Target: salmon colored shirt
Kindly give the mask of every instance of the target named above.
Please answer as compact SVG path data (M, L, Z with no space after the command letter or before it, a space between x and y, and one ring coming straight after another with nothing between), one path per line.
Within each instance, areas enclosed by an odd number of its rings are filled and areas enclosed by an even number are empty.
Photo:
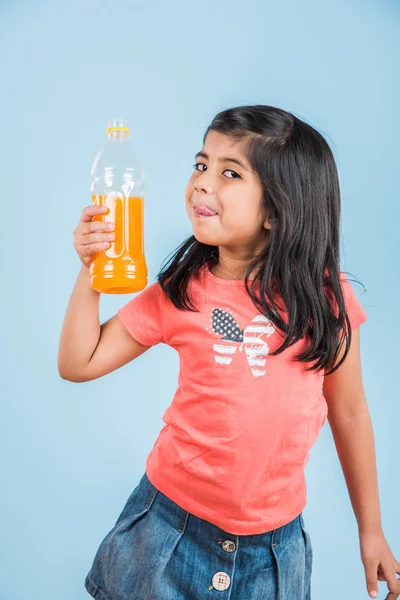
M259 312L246 292L244 281L224 280L213 275L206 264L196 279L191 279L190 288L199 312L181 311L175 307L156 282L135 296L117 312L132 336L141 343L150 346L163 342L179 352L180 366L177 391L162 418L164 424L146 462L146 473L152 484L183 509L233 534L242 535L263 533L280 527L294 519L306 506L306 484L304 470L309 458L309 452L327 418L327 404L322 392L324 372L304 371L311 363L294 362L292 357L306 347L304 338L277 356L269 356L282 341L282 337L266 317ZM352 328L356 328L368 318L345 275L341 272L342 288Z

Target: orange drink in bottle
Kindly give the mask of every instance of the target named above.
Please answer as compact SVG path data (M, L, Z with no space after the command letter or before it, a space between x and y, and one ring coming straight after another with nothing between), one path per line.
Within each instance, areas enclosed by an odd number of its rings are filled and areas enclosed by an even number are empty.
M119 294L139 292L146 287L148 274L144 251L144 173L131 143L128 139L130 131L125 121L110 120L107 130L108 142L98 153L92 166L92 203L108 207L107 214L98 215L92 219L115 223L115 237L109 248L95 255L90 266L90 281L93 288L102 293Z

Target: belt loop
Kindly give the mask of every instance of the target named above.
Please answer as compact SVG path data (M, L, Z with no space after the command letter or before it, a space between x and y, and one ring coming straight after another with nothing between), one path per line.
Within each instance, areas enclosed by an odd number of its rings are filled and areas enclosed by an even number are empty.
M185 511L179 507L178 518L178 525L177 530L182 533L185 531L186 526L189 513L188 511Z
M154 500L159 490L151 483L147 476L146 472L145 472L143 477L143 481L145 482L147 489L146 491L145 489L146 503L146 509L150 507Z
M275 546L279 544L281 540L282 532L282 527L278 527L280 528L275 529L272 531L271 540L271 546Z

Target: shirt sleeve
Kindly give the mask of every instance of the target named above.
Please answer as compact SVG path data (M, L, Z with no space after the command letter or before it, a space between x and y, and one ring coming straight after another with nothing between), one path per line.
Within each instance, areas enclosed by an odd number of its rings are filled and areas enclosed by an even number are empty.
M357 297L350 282L347 279L346 275L341 271L340 274L341 285L347 311L351 325L352 330L358 327L368 319L368 317Z
M140 343L147 346L152 346L164 341L162 321L162 305L164 293L159 283L155 282L136 295L117 311L119 317L131 335Z

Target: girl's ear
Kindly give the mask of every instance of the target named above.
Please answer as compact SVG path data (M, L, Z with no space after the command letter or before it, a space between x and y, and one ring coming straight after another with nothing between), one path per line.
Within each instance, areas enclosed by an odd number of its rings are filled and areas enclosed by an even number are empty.
M272 229L272 225L269 216L267 216L264 221L263 226L265 229L270 230Z

